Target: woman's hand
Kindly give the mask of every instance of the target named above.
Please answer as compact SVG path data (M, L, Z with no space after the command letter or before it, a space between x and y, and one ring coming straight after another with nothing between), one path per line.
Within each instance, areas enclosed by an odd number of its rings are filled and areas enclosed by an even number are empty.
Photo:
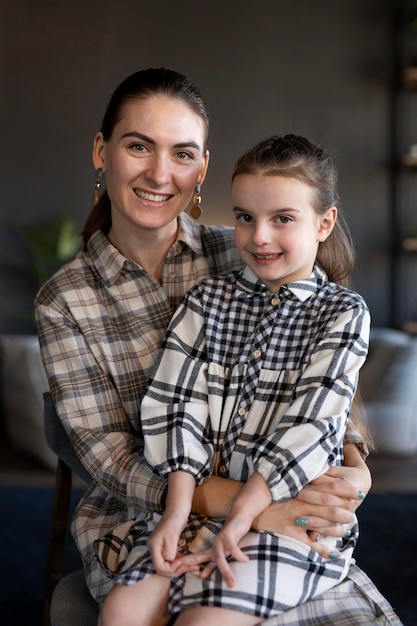
M333 468L304 488L294 499L281 503L273 503L254 520L252 527L256 530L282 533L300 540L312 547L324 557L329 557L331 550L316 540L318 535L340 538L347 536L348 527L352 522L354 513L371 487L371 477L369 469L354 444L345 444L344 449L344 465ZM231 503L241 488L241 483L214 477L196 489L198 497L194 502L193 510L212 517L227 517ZM202 554L199 563L214 559L208 552L206 556Z
M316 540L322 536L332 536L338 538L348 537L349 527L353 519L353 514L363 500L371 485L371 476L368 468L357 450L356 446L349 444L345 447L345 461L347 465L330 468L326 473L308 485L293 499L283 503L274 503L254 520L253 528L273 532L279 532L303 541L325 557L329 557L333 551Z

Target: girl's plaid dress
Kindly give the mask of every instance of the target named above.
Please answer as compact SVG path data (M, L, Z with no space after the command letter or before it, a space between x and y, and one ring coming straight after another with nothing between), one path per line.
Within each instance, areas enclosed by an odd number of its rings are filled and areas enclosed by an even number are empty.
M164 343L159 363L142 404L141 415L146 457L160 475L180 469L194 474L197 484L214 474L245 482L254 471L261 473L268 485L274 501L283 501L292 497L331 466L342 462L343 442L351 401L355 392L359 370L367 355L370 320L367 306L359 295L329 281L318 267L309 279L288 284L272 295L248 268L226 277L208 279L191 290L174 316ZM359 530L354 523L350 538L333 544L341 553L336 560L324 559L304 543L283 535L265 532L252 532L243 540L244 550L251 560L247 563L231 562L238 581L237 587L229 590L218 571L204 581L192 573L173 580L170 607L173 612L198 605L219 606L268 618L302 603L337 585L347 574ZM131 549L115 581L132 583L154 572L146 545L147 538L161 516L150 513L148 519L138 527L135 547ZM195 551L207 547L223 522L192 515L180 541L183 551Z

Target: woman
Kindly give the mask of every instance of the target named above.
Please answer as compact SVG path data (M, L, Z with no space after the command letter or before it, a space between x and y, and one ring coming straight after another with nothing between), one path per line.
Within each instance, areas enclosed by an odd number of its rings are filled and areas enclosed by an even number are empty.
M203 184L208 164L208 115L199 91L183 75L164 69L137 72L123 81L112 96L93 146L93 161L96 171L96 192L100 189L102 172L106 179L106 190L88 218L83 232L84 250L43 286L35 303L42 355L56 409L80 458L94 480L77 509L71 529L81 553L91 594L101 604L110 592L109 613L113 624L138 623L133 586L113 585L113 577L129 568L129 558L146 511L162 511L167 484L149 471L144 461L139 415L140 401L170 318L185 292L200 279L234 270L241 264L233 244L232 228L197 226L183 213L193 196L197 213L200 201L199 186ZM345 468L332 469L292 501L271 507L253 524L258 528L286 533L313 545L324 556L329 551L306 532L312 530L341 537L360 499L358 492L370 489L370 475L359 453L361 436L352 428L345 442ZM196 490L192 510L215 517L224 516L240 484L214 477ZM168 616L155 616L155 623L166 624Z

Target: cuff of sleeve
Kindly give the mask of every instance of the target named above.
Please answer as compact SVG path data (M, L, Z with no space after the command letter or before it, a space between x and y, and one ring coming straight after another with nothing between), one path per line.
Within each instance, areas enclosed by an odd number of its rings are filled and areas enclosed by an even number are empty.
M258 463L255 471L261 475L270 490L273 502L285 501L291 498L292 496L285 481L281 479L276 470L274 464L268 462L264 459Z
M163 478L156 475L145 461L137 464L134 471L130 475L126 487L126 494L128 503L140 510L147 512L154 512L161 513L164 511L167 489L167 481Z
M357 448L364 461L369 456L369 448L360 436L356 436L353 432L352 434L348 433L347 432L342 443L347 444L354 444Z

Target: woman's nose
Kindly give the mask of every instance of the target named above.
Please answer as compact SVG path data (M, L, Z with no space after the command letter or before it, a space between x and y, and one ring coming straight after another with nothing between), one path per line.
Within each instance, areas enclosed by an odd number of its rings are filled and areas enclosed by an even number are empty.
M157 186L161 186L168 182L170 175L169 166L166 158L162 155L153 155L148 163L148 167L146 173L147 179L152 183Z

